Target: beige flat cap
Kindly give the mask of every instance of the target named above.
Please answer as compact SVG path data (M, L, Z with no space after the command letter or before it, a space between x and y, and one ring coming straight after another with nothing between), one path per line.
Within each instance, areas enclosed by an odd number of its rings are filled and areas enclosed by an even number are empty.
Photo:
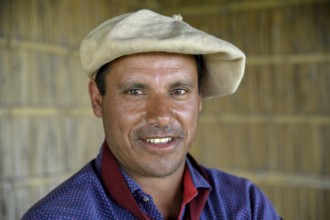
M244 53L232 44L201 31L194 28L182 21L182 17L178 15L171 17L161 15L149 10L141 10L136 12L121 15L106 21L98 26L93 30L83 39L80 49L81 62L84 69L90 77L103 65L119 57L132 54L147 52L165 52L198 55L202 55L205 66L203 70L202 94L203 98L226 95L235 92L239 85L244 73L245 63L245 57Z

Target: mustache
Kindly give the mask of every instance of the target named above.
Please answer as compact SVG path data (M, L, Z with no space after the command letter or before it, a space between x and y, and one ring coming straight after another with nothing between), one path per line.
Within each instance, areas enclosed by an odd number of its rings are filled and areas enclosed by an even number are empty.
M160 127L148 125L149 126L144 126L139 128L134 132L136 137L142 138L153 137L178 137L182 138L186 136L185 132L182 130L180 126L170 125L169 125L165 127Z

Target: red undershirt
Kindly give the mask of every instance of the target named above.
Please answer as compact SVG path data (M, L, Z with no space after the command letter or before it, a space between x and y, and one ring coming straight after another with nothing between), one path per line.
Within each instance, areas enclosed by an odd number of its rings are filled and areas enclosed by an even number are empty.
M101 170L102 178L105 184L107 192L115 201L139 219L143 219L147 220L152 219L148 216L140 209L122 175L119 167L116 160L105 141L103 145L102 165ZM197 220L201 214L209 194L209 190L202 188L197 189L193 183L189 169L188 170L186 165L184 172L183 185L183 201L181 206L180 217L183 213L187 204L189 205L189 215L185 214L184 219ZM196 162L192 160L193 165L198 166ZM201 171L199 167L196 168ZM206 177L202 172L201 174Z

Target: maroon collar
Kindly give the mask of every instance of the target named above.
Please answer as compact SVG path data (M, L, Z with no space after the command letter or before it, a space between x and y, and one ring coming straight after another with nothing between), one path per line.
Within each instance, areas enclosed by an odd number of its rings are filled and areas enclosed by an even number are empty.
M102 158L101 173L107 192L116 202L135 216L139 219L147 220L152 219L148 216L140 209L122 175L119 167L115 158L110 149L105 141L103 145L102 154ZM183 202L181 210L183 210L183 207L187 204L189 204L190 216L188 219L195 220L199 219L202 212L205 204L209 195L209 190L201 188L196 188L193 183L189 169L188 170L186 165L183 182L184 184L184 189ZM200 171L203 176L207 179L207 178L203 171L192 157L189 158L192 160L192 164Z
M144 213L139 207L137 203L131 193L129 188L126 183L122 175L115 159L106 142L104 142L103 147L102 163L101 172L102 178L105 184L108 194L119 204L139 219L146 219L144 220L152 219L145 215Z

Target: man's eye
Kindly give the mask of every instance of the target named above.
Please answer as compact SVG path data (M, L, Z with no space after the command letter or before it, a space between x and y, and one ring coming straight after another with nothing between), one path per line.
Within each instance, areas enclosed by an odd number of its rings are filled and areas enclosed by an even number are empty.
M127 91L127 94L134 95L141 95L144 93L139 89L131 89Z
M183 89L174 89L173 91L173 95L183 95L187 93L187 90Z

